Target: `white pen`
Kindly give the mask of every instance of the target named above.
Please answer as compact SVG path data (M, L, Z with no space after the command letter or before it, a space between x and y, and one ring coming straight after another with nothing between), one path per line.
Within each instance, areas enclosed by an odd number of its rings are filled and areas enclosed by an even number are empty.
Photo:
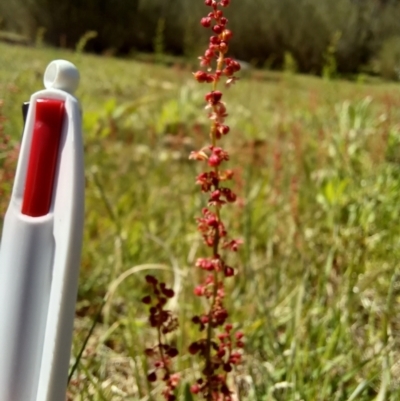
M64 60L57 60L49 63L44 76L45 90L34 93L30 99L12 195L5 217L0 246L0 401L65 401L80 262L84 214L84 170L80 104L73 95L79 83L79 72L73 64Z

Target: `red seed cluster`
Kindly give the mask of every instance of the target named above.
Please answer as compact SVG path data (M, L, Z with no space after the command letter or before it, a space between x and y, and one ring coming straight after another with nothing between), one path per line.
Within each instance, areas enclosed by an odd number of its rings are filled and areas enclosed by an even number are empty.
M224 56L228 53L229 47L229 43L233 36L232 30L227 29L228 21L223 12L219 7L229 7L230 1L224 0L220 1L205 1L206 6L213 8L207 16L202 18L200 22L203 27L211 30L212 34L210 37L209 44L203 55L199 57L201 66L212 69L214 61L216 64L215 72L211 73L210 72L198 71L194 74L195 79L201 83L217 83L223 75L228 78L226 82L228 86L236 81L234 74L240 70L240 64L235 60Z
M192 394L201 394L205 399L231 401L232 399L232 393L227 384L227 375L232 371L234 366L241 363L242 355L239 349L244 348L243 333L239 331L232 335L232 330L233 326L230 324L226 324L223 331L217 335L217 340L212 343L214 354L212 361L203 373L209 373L207 382L203 378L199 378L191 387ZM189 347L189 352L194 355L198 354L204 357L207 350L206 344L203 339L193 343ZM196 317L192 319L197 323L202 318Z
M229 49L229 42L233 36L232 31L227 28L228 21L222 9L230 4L230 0L206 0L205 4L213 9L200 22L203 27L212 30L208 47L200 58L200 65L206 69L197 71L194 76L199 83L209 83L213 87L205 96L206 108L210 122L210 132L211 144L191 153L189 158L203 163L205 170L197 176L196 183L208 197L208 206L202 210L202 215L197 218L197 227L206 245L212 251L210 256L197 258L195 266L206 273L205 280L194 288L194 295L205 298L208 309L203 313L193 317L192 322L198 326L200 332L205 333L204 337L192 343L189 348L190 354L198 356L204 360L202 375L191 388L192 393L201 395L208 401L231 401L232 393L227 384L228 373L232 371L232 366L241 362L241 353L239 349L243 348L242 333L236 333L236 339L232 338L232 325L227 322L229 314L224 305L225 297L224 279L234 276L237 270L227 264L220 250L229 250L235 252L243 241L229 238L227 229L221 217L222 208L228 204L235 202L237 197L227 183L233 178L233 171L223 167L229 160L229 154L218 142L226 135L230 133L230 127L225 123L228 113L223 98L223 94L217 87L222 78L226 78L226 85L230 85L237 79L234 74L240 70L240 64L234 59L225 57Z
M225 298L225 280L235 275L238 270L228 265L222 253L228 251L236 252L242 241L230 237L221 216L222 209L227 205L235 202L237 198L229 184L234 175L232 170L224 168L229 159L229 154L218 142L232 131L225 121L228 116L223 94L218 88L219 81L224 80L227 87L237 80L235 74L241 69L238 61L226 56L229 50L229 43L233 36L223 9L230 5L230 0L205 0L205 5L212 9L200 22L203 27L210 30L211 34L208 46L203 55L199 57L201 69L193 74L197 82L210 84L211 88L205 95L206 109L210 123L210 144L190 154L189 158L201 162L205 168L196 178L196 183L208 198L207 207L203 208L201 216L196 219L198 230L210 252L209 256L197 257L195 267L204 273L204 278L193 290L195 296L204 298L204 304L208 305L206 311L193 317L192 321L204 336L190 344L188 352L203 359L203 367L201 376L191 388L192 393L201 395L208 401L231 401L233 394L228 385L228 376L234 366L241 362L241 350L244 346L242 332L232 333L232 324L228 323L229 314L224 304ZM146 354L155 359L154 368L148 375L149 381L163 380L165 384L163 394L167 401L174 401L174 391L179 381L179 376L170 373L171 359L176 356L178 351L163 340L164 336L174 330L177 325L176 319L164 308L168 298L173 297L173 292L152 276L147 276L147 280L153 289L153 295L143 298L144 303L151 305L149 320L151 326L157 328L159 343L154 347L146 349Z
M157 280L154 276L147 275L146 280L152 289L152 295L148 295L143 298L142 302L150 306L149 311L149 320L150 326L157 329L159 342L154 346L145 349L145 354L153 360L153 370L149 372L147 378L149 382L156 382L158 379L164 382L164 387L162 391L165 400L170 401L175 401L176 398L174 394L175 390L179 383L179 374L175 373L171 373L171 365L172 359L178 355L178 351L176 347L169 345L165 340L166 335L176 330L178 326L177 318L173 315L171 311L164 309L168 299L174 297L174 291L166 286L166 284Z

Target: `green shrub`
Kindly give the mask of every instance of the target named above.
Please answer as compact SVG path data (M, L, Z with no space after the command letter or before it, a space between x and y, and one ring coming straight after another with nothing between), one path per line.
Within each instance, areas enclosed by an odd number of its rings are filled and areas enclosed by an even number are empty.
M56 2L52 0L34 0L30 1L16 0L10 3L0 5L0 14L5 17L9 29L17 30L34 38L38 29L45 28L44 40L48 43L57 46L61 44L74 49L82 36L89 31L96 31L99 35L88 44L89 50L101 51L105 49L113 48L123 51L128 39L132 36L132 28L135 22L139 0L106 0L102 1L92 0L61 0ZM15 19L15 15L20 16Z
M301 72L322 73L327 64L326 55L335 35L340 35L340 39L335 42L334 60L330 59L339 73L357 72L360 66L367 65L381 51L383 43L389 38L400 34L400 5L397 1L389 2L342 0L329 1L311 0L248 0L234 3L227 13L233 30L237 38L231 49L235 57L259 65L267 65L273 68L284 68L285 54L291 54ZM155 43L162 44L163 53L193 55L198 53L198 44L205 40L198 21L204 9L202 0L61 0L57 2L50 0L15 0L0 3L0 13L6 28L35 37L40 26L46 28L44 40L50 44L75 48L81 37L88 31L94 31L99 34L87 44L86 50L100 52L112 49L119 53L128 53L134 50L142 52L153 52ZM163 21L162 31L159 21Z
M388 79L398 79L400 70L400 35L394 36L388 39L384 42L380 51L378 55L377 62L377 69L381 76Z

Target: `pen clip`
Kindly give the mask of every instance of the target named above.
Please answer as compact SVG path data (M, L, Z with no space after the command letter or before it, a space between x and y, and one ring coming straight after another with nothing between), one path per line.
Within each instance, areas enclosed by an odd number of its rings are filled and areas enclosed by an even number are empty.
M22 112L24 127L25 128L26 121L29 108L29 102L24 102L22 105Z

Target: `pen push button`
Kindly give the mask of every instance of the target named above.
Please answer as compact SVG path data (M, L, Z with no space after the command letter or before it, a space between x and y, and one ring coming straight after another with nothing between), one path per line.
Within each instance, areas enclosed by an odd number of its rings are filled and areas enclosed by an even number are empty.
M55 172L56 172L58 155L65 110L64 101L52 99L38 99L36 102L36 107L30 152L27 171L25 187L22 205L22 213L29 216L34 217L44 216L49 212L52 200Z

